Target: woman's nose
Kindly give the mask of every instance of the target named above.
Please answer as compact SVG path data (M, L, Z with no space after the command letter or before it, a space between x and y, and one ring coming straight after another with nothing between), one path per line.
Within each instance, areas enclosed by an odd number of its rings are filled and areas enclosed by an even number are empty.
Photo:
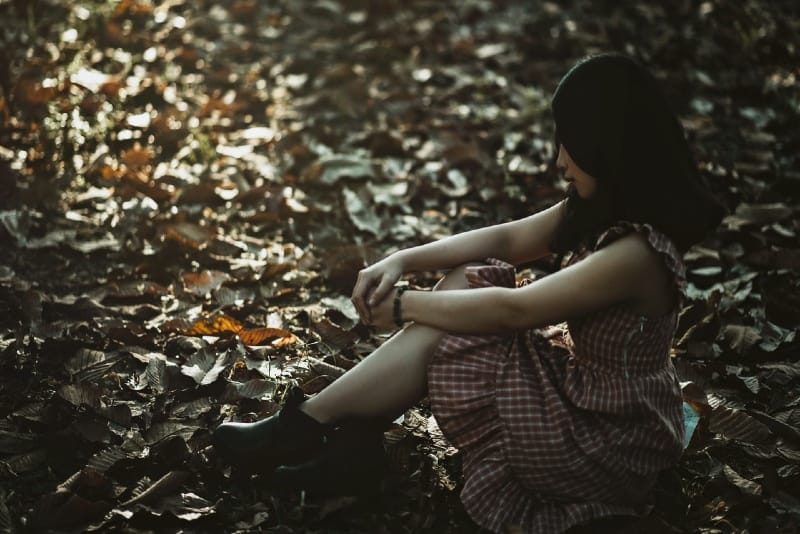
M561 172L566 171L566 163L564 160L564 153L563 146L559 145L558 152L556 162L556 166Z

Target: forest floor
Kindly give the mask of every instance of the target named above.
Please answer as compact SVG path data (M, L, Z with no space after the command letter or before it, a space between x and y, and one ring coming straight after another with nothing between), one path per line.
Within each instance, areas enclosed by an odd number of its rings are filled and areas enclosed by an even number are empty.
M564 197L564 187L550 165L554 151L549 102L554 86L575 60L589 53L618 49L642 59L661 81L691 140L702 174L730 211L716 232L687 254L688 294L673 352L676 366L700 421L681 463L658 482L653 513L624 527L627 532L797 532L800 527L800 259L800 16L794 0L724 2L506 1L228 0L0 1L0 532L42 531L339 532L478 532L459 504L459 455L443 438L423 401L384 435L391 472L372 494L328 498L271 495L259 478L235 481L209 445L210 430L225 419L254 420L275 412L290 384L315 394L387 338L360 325L348 298L357 270L388 252L471 228L527 215ZM437 272L411 276L411 283L430 285ZM527 267L537 273L554 269L542 262Z

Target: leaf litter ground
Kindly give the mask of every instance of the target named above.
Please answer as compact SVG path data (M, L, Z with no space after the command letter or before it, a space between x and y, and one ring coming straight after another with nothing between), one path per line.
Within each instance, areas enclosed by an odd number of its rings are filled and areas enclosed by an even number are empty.
M800 424L798 192L798 12L792 2L670 3L461 1L455 2L277 1L64 1L0 2L0 185L0 530L363 532L477 532L459 504L459 454L445 442L424 401L384 435L391 471L377 492L334 498L271 495L261 480L231 474L209 447L209 431L223 419L256 420L274 413L290 384L314 394L359 361L385 338L358 325L348 297L357 269L396 248L531 213L564 195L548 164L554 155L547 100L560 76L581 55L606 49L632 52L654 66L692 139L702 173L731 211L714 235L687 254L690 298L681 315L674 356L699 425L679 466L658 480L654 513L627 526L589 525L588 532L796 532L800 521ZM411 282L429 285L436 273L421 273ZM547 273L552 263L529 265L533 274Z

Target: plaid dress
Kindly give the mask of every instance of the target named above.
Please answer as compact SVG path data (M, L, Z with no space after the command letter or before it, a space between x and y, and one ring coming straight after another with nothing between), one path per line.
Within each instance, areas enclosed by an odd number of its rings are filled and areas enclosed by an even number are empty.
M649 511L647 496L658 472L676 462L682 452L683 424L681 392L669 354L677 322L678 303L670 313L658 318L646 318L621 305L597 311L554 327L494 335L446 335L438 347L427 371L432 410L446 438L462 452L464 483L460 499L476 524L497 532L516 525L526 532L560 533L575 525L608 515L638 515ZM594 251L633 231L644 236L674 276L676 290L682 293L686 276L680 253L668 238L649 226L621 222L609 228L596 242ZM490 258L485 266L469 267L466 274L470 287L515 286L514 266ZM587 248L564 261L569 266L592 252Z

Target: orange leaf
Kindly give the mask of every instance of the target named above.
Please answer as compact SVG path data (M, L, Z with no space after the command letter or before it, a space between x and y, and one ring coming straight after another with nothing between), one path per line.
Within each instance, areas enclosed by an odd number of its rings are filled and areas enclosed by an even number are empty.
M123 152L120 158L123 163L132 169L136 170L148 165L152 162L154 156L150 150L144 149L137 143L134 147Z
M217 335L225 333L239 333L244 328L236 319L223 313L208 318L204 318L193 323L190 328L186 331L186 335Z
M251 329L241 329L238 334L243 343L247 345L260 345L271 344L278 347L294 343L297 339L293 334L285 330L276 328L255 328Z
M111 17L116 19L128 16L137 17L142 17L150 15L153 11L153 7L146 3L133 0L122 0L117 6Z
M117 170L105 164L100 170L101 175L103 179L107 181L111 181L119 178L120 174Z

